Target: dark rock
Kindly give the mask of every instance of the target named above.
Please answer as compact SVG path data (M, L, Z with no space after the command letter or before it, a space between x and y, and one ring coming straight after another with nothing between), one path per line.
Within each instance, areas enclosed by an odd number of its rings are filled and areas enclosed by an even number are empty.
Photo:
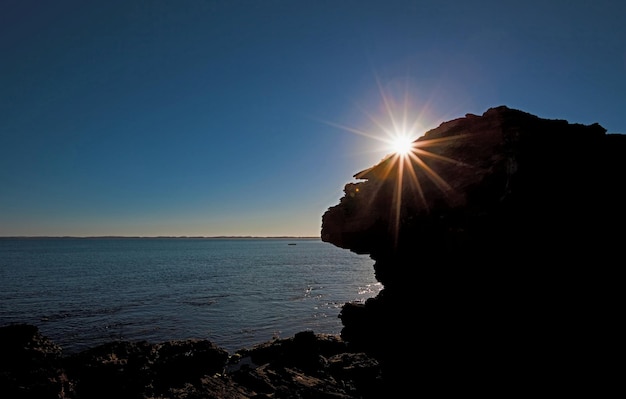
M56 398L70 387L61 367L61 359L62 353L61 348L44 337L35 326L23 324L15 324L0 328L0 390L3 397L10 398Z
M511 386L536 387L539 383L564 384L584 373L587 380L595 371L588 366L602 361L598 353L611 350L620 330L614 315L620 312L619 300L623 234L626 194L622 187L626 172L626 135L609 134L599 125L572 124L562 120L549 120L505 107L489 108L482 116L471 115L443 123L414 142L414 154L405 158L392 154L376 165L355 175L362 182L346 184L343 199L323 215L322 240L375 259L375 276L385 286L378 296L362 304L345 304L340 315L344 326L342 337L353 349L371 353L382 362L387 381L406 382L404 358L414 359L415 373L425 385L443 387L460 386L483 393L497 382Z
M79 398L108 398L115 397L138 398L144 387L151 383L152 377L149 366L152 362L152 346L146 342L139 342L113 341L81 352L65 359L65 365L68 376L73 380L74 395Z
M380 367L377 361L364 353L348 353L346 345L338 336L313 333L309 331L301 332L290 338L272 341L239 351L231 356L226 351L205 340L172 341L156 344L145 342L114 341L64 357L59 348L41 335L35 326L25 325L0 327L0 347L3 351L0 373L2 395L11 398L173 398L221 399L266 398L332 398L336 399L359 398L378 398L384 390Z
M229 356L226 351L205 340L188 340L186 341L172 341L160 344L155 346L155 357L154 364L152 368L154 372L155 386L169 387L183 385L186 383L198 383L202 377L207 375L211 376L223 372L227 360Z
M297 334L293 337L260 344L252 348L237 351L237 368L230 367L234 379L243 385L253 387L256 391L268 394L273 392L277 397L294 398L306 397L319 398L379 398L385 387L381 378L381 369L378 362L368 354L351 352L339 336L323 334L315 334L309 330Z

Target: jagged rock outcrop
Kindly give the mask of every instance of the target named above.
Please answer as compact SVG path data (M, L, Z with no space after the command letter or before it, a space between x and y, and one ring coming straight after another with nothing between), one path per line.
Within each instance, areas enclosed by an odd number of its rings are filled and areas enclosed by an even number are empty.
M66 379L61 366L62 348L41 335L37 327L20 323L19 325L11 325L0 328L0 396L8 398L56 398L68 388Z
M0 327L0 396L13 399L111 398L230 399L259 398L321 398L336 399L385 397L387 390L381 376L381 369L377 360L367 354L350 351L340 337L304 331L291 337L268 342L230 354L206 340L192 340L174 341L154 344L146 342L114 341L64 357L61 348L42 335L36 326L17 324Z
M500 384L530 388L542 382L564 384L563 379L589 370L589 362L598 362L597 353L611 350L620 330L614 314L621 313L620 297L626 197L623 187L626 176L626 134L608 134L600 124L584 125L542 118L503 106L487 110L482 116L470 115L441 124L415 141L413 154L403 157L393 154L374 166L353 176L362 181L347 184L339 204L328 209L322 220L322 240L361 254L369 254L374 261L375 276L384 286L379 295L363 304L345 304L340 315L343 323L342 337L355 349L374 354L382 363L388 379L397 379L398 384L418 379L426 386L437 386L443 389L462 386L468 393L473 387L482 394Z

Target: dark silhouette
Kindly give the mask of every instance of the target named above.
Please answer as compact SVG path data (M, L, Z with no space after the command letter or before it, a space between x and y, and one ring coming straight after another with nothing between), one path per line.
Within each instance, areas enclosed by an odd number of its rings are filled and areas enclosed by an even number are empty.
M556 393L588 382L596 390L598 372L618 343L620 304L623 230L626 222L626 194L623 187L626 175L626 135L608 134L598 123L589 126L541 118L503 106L487 110L482 116L471 115L444 123L415 141L412 157L389 156L374 167L354 175L364 182L346 184L344 198L323 215L322 240L374 258L376 277L385 286L378 296L364 304L346 304L342 310L343 338L357 349L370 353L383 362L388 380L414 385L417 379L425 386L479 393L516 389L534 393L538 387L553 387Z

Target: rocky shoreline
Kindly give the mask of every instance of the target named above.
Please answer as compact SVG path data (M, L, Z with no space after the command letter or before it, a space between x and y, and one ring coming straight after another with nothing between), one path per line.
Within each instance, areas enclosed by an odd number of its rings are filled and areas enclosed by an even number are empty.
M379 362L362 352L353 352L340 337L304 331L290 338L279 339L231 354L206 340L188 340L159 343L115 341L65 357L60 347L41 335L36 326L23 324L0 327L0 385L3 397L12 398L193 398L382 398L386 390Z
M622 312L623 227L626 223L626 161L626 134L608 134L600 124L585 125L546 119L503 106L443 123L414 142L414 153L404 157L394 154L354 176L359 182L346 184L340 203L328 209L322 218L322 240L374 259L375 278L384 286L377 296L362 303L346 303L339 314L343 327L340 337L306 331L231 354L207 341L192 340L157 343L116 341L68 356L30 324L0 327L0 385L4 396L14 398L352 398L441 397L473 395L496 397L576 394L599 397L614 387L616 371L609 360L617 360L624 329L619 317Z

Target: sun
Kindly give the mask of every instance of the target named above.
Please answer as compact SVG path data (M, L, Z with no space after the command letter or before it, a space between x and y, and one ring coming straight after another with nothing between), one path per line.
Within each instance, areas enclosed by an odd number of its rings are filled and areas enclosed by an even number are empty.
M404 133L399 133L389 141L390 149L396 154L402 156L406 156L412 152L413 148L413 140L408 134Z
M408 89L400 101L394 95L388 95L379 82L381 101L379 113L364 112L371 123L366 129L352 127L325 121L331 126L375 140L378 144L373 152L378 153L385 152L384 158L374 165L352 176L358 180L386 181L393 183L389 225L394 232L394 240L398 241L404 212L413 208L429 212L430 203L426 197L428 191L424 189L424 183L430 182L442 192L447 200L454 201L455 195L453 188L438 171L439 165L443 162L463 167L472 167L462 162L442 155L436 150L431 152L430 147L437 147L453 140L459 140L463 135L455 135L447 137L428 138L428 132L425 127L430 118L428 118L429 108L425 105L417 108L411 100ZM382 188L383 184L375 184L375 188Z

